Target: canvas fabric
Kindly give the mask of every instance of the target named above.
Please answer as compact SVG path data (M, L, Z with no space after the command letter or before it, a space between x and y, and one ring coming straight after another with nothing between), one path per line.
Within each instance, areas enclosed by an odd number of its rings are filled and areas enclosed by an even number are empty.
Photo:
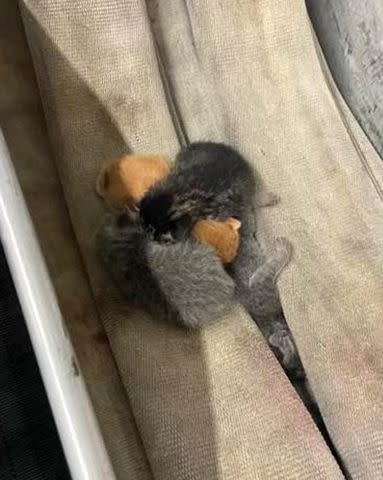
M99 418L118 478L170 479L344 479L332 454L251 319L239 307L220 322L200 332L186 332L163 325L128 306L111 285L95 255L94 238L105 210L93 188L102 162L126 152L161 152L173 157L183 142L204 139L229 142L250 160L268 187L282 197L278 206L260 211L260 235L267 248L275 237L283 234L294 243L294 260L281 277L279 284L285 312L331 437L348 475L355 480L381 478L383 458L382 373L383 369L382 280L382 167L379 159L335 90L312 33L303 0L184 0L160 1L22 0L21 6L40 88L57 170L79 251L75 261L83 262L82 281L93 313L106 330L105 349L110 347L125 391L119 390L100 367L99 380L109 397L108 410L98 409ZM41 236L47 235L46 226L40 224ZM83 299L74 298L74 305L83 305Z

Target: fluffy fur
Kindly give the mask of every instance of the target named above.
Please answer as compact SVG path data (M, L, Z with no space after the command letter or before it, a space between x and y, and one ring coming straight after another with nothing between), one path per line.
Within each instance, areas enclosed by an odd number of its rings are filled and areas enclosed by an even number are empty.
M254 206L266 206L276 204L278 197L264 191L256 192L254 174L249 164L232 148L222 144L208 143L195 143L180 152L174 167L169 172L161 157L152 156L144 161L150 164L152 169L142 182L142 156L131 157L117 169L117 164L104 170L99 179L98 191L113 208L127 207L132 212L136 212L139 201L141 219L146 229L125 216L107 221L99 236L99 248L104 262L127 299L132 303L147 310L153 318L173 322L188 328L196 328L218 319L230 308L235 297L248 310L319 426L324 426L320 413L311 393L300 358L291 333L284 317L276 285L278 275L291 259L292 247L286 239L278 239L270 256L266 258L255 238ZM201 242L214 248L219 257L208 247L194 241L193 236ZM218 259L229 265L227 271L230 276L224 271ZM133 168L133 175L124 175ZM164 242L165 238L171 239L170 243Z
M150 234L126 216L109 219L99 233L99 251L106 266L124 295L132 303L146 310L156 319L179 324L189 328L196 328L220 318L233 304L235 288L233 281L223 268L213 250L193 240L174 243L160 243L154 240Z
M270 257L265 256L260 246L254 237L253 231L248 229L245 221L240 237L240 244L237 256L233 264L227 268L236 285L236 296L248 311L256 323L299 395L321 430L326 433L322 417L307 380L304 368L290 330L284 316L276 284L276 280L283 269L289 262L292 254L292 246L289 241L284 238L277 239Z
M118 210L124 210L133 215L137 213L139 203L146 192L157 182L161 181L169 174L170 168L168 160L164 156L151 154L145 155L126 155L119 160L106 162L103 166L97 180L96 188L97 192L106 202L112 208Z
M126 155L116 161L105 162L97 179L96 191L112 209L126 212L133 219L138 219L138 205L147 191L169 174L170 168L167 159L161 155L151 154L138 154L136 155ZM220 221L216 220L198 220L193 227L192 235L203 244L213 247L221 261L225 264L232 262L236 255L239 243L239 231L240 221L231 218Z
M229 264L233 261L237 254L239 245L239 230L241 223L237 220L233 218L221 221L211 220L200 220L195 223L192 230L192 235L200 242L205 245L211 246L214 250L223 264Z
M194 284L194 293L202 292L200 299L195 294L191 303L189 295L184 296L183 287L185 280L198 284L193 276L200 264L198 256L207 251L199 249L190 239L190 233L202 243L213 247L223 263L233 262L238 249L240 221L229 217L237 217L243 221L239 254L229 270L236 283L236 295L255 320L283 365L290 372L295 371L297 376L301 366L292 337L284 319L275 282L278 273L289 260L290 252L288 241L282 240L278 241L273 255L266 261L253 237L252 211L256 190L253 170L243 157L231 147L221 144L203 142L192 144L178 154L175 166L170 172L166 159L158 155L127 155L117 162L106 164L99 177L97 186L99 192L108 203L116 209L127 205L132 212L149 189L141 204L141 216L145 224L158 233L179 237L177 231L183 231L183 236L189 240L173 245L155 242L149 233L145 232L133 223L109 234L107 263L131 300L136 296L129 290L139 293L138 298L147 298L146 306L161 304L166 317L179 317L192 318L187 324L200 324L205 317L206 302L203 294L206 278L199 292ZM275 203L276 196L268 194L258 198L258 206ZM200 219L205 217L222 218L222 222ZM201 268L213 265L207 261ZM187 261L193 265L192 269L188 268Z
M213 218L218 219L237 218L240 222L254 204L255 198L255 181L253 169L243 157L231 147L223 144L207 142L202 142L191 144L179 153L174 166L171 170L169 176L149 190L140 203L140 215L145 226L150 228L158 235L172 233L175 238L188 235L194 223L199 219Z
M98 237L99 252L107 268L122 292L130 303L146 310L154 319L174 323L187 328L198 328L218 319L230 309L235 299L239 300L250 313L273 350L302 399L319 426L324 427L321 415L309 388L301 362L290 331L284 318L275 282L280 272L289 261L292 251L290 243L285 239L281 238L276 241L273 254L266 259L252 234L241 235L238 257L229 268L229 272L235 280L236 284L224 270L213 250L192 240L167 243L159 243L138 224L126 216L110 217L101 230Z
M236 285L236 295L255 321L282 365L290 377L297 379L305 376L303 367L291 333L284 317L276 284L278 276L285 266L289 263L292 253L292 247L288 239L280 238L276 240L272 254L268 258L264 255L252 232L244 222L242 232L240 232L240 243L238 253L236 258L228 270Z

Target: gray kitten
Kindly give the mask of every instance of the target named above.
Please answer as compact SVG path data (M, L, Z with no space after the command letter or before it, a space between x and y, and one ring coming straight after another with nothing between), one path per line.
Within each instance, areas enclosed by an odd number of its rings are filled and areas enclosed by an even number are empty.
M141 201L139 211L144 230L140 226L131 224L119 229L106 229L104 234L103 251L104 260L128 299L140 304L157 316L173 320L187 327L196 327L219 316L232 303L234 286L210 250L197 244L191 238L191 228L198 219L205 218L223 219L234 217L242 222L239 251L235 260L228 270L235 283L235 295L249 312L292 381L304 380L305 374L293 339L284 317L276 285L276 278L289 261L292 251L290 243L285 239L277 240L274 251L270 257L266 259L254 238L255 230L254 207L270 205L276 202L276 196L257 192L254 171L248 162L230 146L211 142L197 142L189 145L178 154L175 164L167 178L153 187ZM163 243L164 238L183 240L176 243Z
M130 303L146 310L153 318L191 328L197 328L217 320L231 308L235 300L239 300L249 312L257 324L307 407L319 425L323 424L318 408L311 394L297 350L283 314L275 283L279 274L290 259L292 251L291 245L284 237L276 240L273 254L266 258L251 233L243 231L237 258L228 270L235 281L224 270L214 251L192 240L168 243L158 242L138 223L126 216L109 217L98 234L98 247L101 258L114 279L116 284Z
M107 268L122 292L129 301L146 310L155 318L179 324L189 328L196 328L217 319L231 307L235 298L248 310L289 376L300 378L303 374L303 369L290 332L284 318L275 282L279 274L290 259L292 250L291 244L284 238L277 239L273 254L266 259L250 231L245 229L241 234L238 255L226 273L214 252L210 249L191 239L175 242L159 242L138 223L123 215L118 217L109 217L99 234L98 241L99 252Z
M116 217L110 216L98 234L98 249L105 265L124 294L132 302L138 303L145 308L155 312L158 318L159 311L161 319L170 320L174 319L179 323L190 328L198 327L222 314L232 303L236 297L262 327L263 333L267 329L266 338L275 332L268 321L273 320L270 316L281 313L281 307L275 283L278 274L289 261L291 254L291 244L284 238L277 239L274 253L266 260L259 254L253 237L241 237L238 256L229 269L229 276L218 259L213 250L192 239L181 241L159 242L137 222L124 215Z
M176 279L181 285L192 279L187 278L193 271L186 268L187 259L182 259L182 251L193 246L194 251L199 251L191 239L191 228L196 221L201 218L225 219L233 216L242 222L240 234L240 246L237 258L229 271L235 281L237 297L253 317L285 368L294 369L298 364L298 356L293 340L283 316L275 281L278 274L289 261L291 248L287 240L280 240L276 245L275 253L267 261L261 256L253 237L255 231L254 208L257 201L261 200L261 204L275 203L275 197L267 195L261 198L256 190L255 174L253 168L236 150L225 144L209 142L195 142L181 150L168 177L155 185L145 196L141 202L139 211L141 220L147 231L139 236L146 242L141 251L135 244L128 252L137 251L136 262L138 258L144 258L150 274L162 288L163 284L166 292L157 287L154 292L161 292L166 301L163 305L170 305L178 311L180 307L174 307L175 301L183 305L183 301L178 295L177 299L168 296L173 292L172 283L176 284ZM177 274L177 278L162 277L157 273L165 270L156 262L152 264L157 270L150 271L148 264L149 252L155 252L154 260L158 258L167 265L165 273L169 274L171 267ZM170 247L162 242L157 244L153 238L160 240L169 239L182 239L183 241ZM207 302L202 301L200 305L203 311L198 315L199 321L191 323L200 325ZM194 316L199 304L195 299L192 316ZM124 258L123 265L127 268L129 258ZM206 268L208 264L198 267L193 264L193 268ZM137 279L132 282L148 284ZM136 264L132 263L130 267L132 271ZM167 258L174 263L166 263ZM185 318L189 315L183 311Z
M235 292L234 282L226 272L213 251L192 239L181 242L161 243L154 240L152 235L143 229L141 225L125 216L108 218L98 235L98 247L101 258L125 297L133 304L148 311L154 318L178 324L190 328L195 328L220 318L233 304Z

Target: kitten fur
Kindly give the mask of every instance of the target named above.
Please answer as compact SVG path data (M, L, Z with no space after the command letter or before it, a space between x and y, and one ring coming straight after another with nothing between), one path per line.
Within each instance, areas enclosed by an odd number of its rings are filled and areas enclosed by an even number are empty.
M140 215L145 226L151 228L158 234L165 234L171 232L177 237L181 231L189 233L196 220L209 218L222 219L233 217L240 221L254 205L255 197L255 178L253 170L249 163L237 152L232 148L224 144L208 142L199 142L191 144L180 152L170 173L163 181L157 184L145 195L140 204Z
M236 256L239 245L239 233L238 231L241 225L239 221L233 218L221 221L211 220L198 220L194 225L192 231L193 237L203 244L211 246L214 250L223 264L230 264Z
M274 255L266 260L262 256L253 236L255 232L254 209L256 198L256 185L254 171L248 162L231 147L223 144L210 142L198 142L191 144L179 152L174 166L167 177L152 187L140 203L140 215L144 225L160 236L170 234L175 238L190 238L190 231L198 220L206 218L223 219L234 217L243 223L240 233L240 244L237 256L229 270L236 284L236 293L239 300L249 312L258 325L285 368L298 377L303 370L292 336L285 321L275 283L278 274L289 261L291 253L291 246L287 240L282 239L277 242ZM269 194L259 203L266 205L275 203L276 197Z
M101 258L125 297L133 304L148 311L153 318L178 324L188 328L195 328L218 319L233 305L235 288L233 281L223 268L219 260L212 249L203 245L192 239L175 243L160 243L153 240L152 236L137 223L125 216L109 218L98 235L98 247Z
M238 253L233 263L227 268L236 285L236 296L252 317L258 326L283 367L290 378L296 379L305 377L304 370L291 333L284 317L276 283L279 274L290 261L292 254L292 245L286 238L280 238L276 240L272 254L268 258L264 255L260 246L254 237L254 233L249 227L248 223L244 222L240 231L240 241Z
M269 258L265 256L259 244L255 238L252 230L244 221L240 235L240 243L237 256L233 263L228 267L228 271L236 283L236 296L252 317L271 348L300 397L321 431L326 434L325 426L318 407L305 374L304 368L290 330L284 316L276 284L276 280L283 269L289 262L292 255L292 246L286 238L278 238L275 243L273 251Z
M112 209L119 210L128 210L126 211L134 215L138 209L137 205L141 200L145 193L157 182L163 179L169 174L170 166L169 162L164 156L151 154L129 154L116 161L108 161L104 163L96 182L96 191Z

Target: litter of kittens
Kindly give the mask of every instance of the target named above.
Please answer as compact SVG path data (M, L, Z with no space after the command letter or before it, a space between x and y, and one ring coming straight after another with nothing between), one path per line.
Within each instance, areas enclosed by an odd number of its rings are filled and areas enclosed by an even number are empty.
M155 320L171 322L189 328L201 327L219 319L237 300L246 308L262 332L290 379L295 384L306 405L313 411L320 422L313 399L306 387L304 370L293 339L283 314L275 281L292 257L292 245L284 238L277 239L272 256L266 257L255 237L256 189L255 177L250 166L240 154L227 145L210 143L195 143L181 150L173 166L161 155L128 155L117 161L105 163L97 180L97 191L107 204L121 213L108 217L98 237L100 255L116 284L128 301L148 311Z
M275 257L262 261L258 246L254 239L255 229L254 213L256 190L255 177L250 166L242 156L228 145L209 143L194 143L180 152L172 168L163 168L167 164L162 156L128 156L103 168L97 181L97 192L112 206L126 212L126 216L109 221L100 234L100 250L105 263L130 301L138 302L144 308L158 312L158 304L164 305L162 317L171 317L171 311L179 323L188 326L199 326L214 319L235 300L234 289L230 292L230 272L239 292L236 298L255 297L250 309L255 317L262 317L281 313L281 308L275 284L278 275L289 261L291 248L286 240L279 240ZM218 265L219 258L228 265L227 271ZM188 309L189 297L193 297L193 313ZM141 177L139 166L142 160Z

